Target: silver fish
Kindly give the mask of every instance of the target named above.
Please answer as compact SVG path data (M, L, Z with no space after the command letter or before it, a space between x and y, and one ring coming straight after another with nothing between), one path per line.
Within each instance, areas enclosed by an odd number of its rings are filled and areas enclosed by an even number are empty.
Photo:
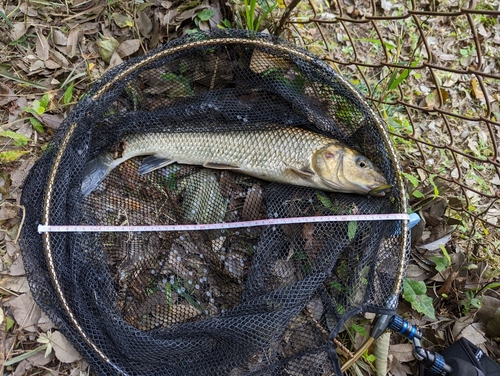
M125 136L121 143L121 155L116 158L111 152L104 153L87 164L81 191L84 196L89 195L116 166L133 157L149 155L143 161L138 172L144 174L176 162L180 164L202 165L207 168L231 170L268 181L317 188L325 191L364 194L385 195L384 190L390 186L380 171L369 159L336 140L301 128L277 128L269 130L213 132L138 133Z

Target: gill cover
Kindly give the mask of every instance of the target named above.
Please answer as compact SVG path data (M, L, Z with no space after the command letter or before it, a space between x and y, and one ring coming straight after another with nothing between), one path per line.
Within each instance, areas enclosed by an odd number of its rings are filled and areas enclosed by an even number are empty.
M324 184L339 192L366 194L376 188L387 184L386 180L379 170L374 166L372 162L362 155L355 151L340 143L332 143L314 153L312 160L312 164L313 168ZM376 192L381 196L384 192Z

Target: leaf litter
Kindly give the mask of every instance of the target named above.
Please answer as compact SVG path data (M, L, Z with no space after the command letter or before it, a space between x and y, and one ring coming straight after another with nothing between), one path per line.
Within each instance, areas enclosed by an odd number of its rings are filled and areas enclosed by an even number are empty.
M0 371L20 375L42 369L69 375L88 371L88 366L34 302L29 290L16 240L22 216L19 201L23 179L73 105L86 91L91 83L111 67L198 28L203 30L232 22L231 9L216 2L207 1L184 4L178 1L119 2L105 6L96 2L53 3L17 4L0 1L0 9L9 21L0 26L3 56L0 60L0 193L0 365ZM469 191L465 200L451 190L445 181L428 182L428 174L418 170L412 159L425 155L429 167L441 166L452 178L460 179L490 194L497 194L500 181L497 171L473 163L464 155L458 155L459 168L450 165L451 155L428 146L418 150L411 146L399 147L406 173L414 177L416 184L409 183L411 207L424 219L412 232L412 256L407 277L408 291L400 301L399 311L422 328L428 349L439 351L464 335L493 357L500 357L499 345L491 338L499 336L500 308L498 261L499 236L495 231L474 221L475 233L469 231L461 218L452 210L472 206L479 210L487 208L480 195ZM487 98L498 114L498 87L485 93L476 79L453 73L437 73L441 86L439 91L429 79L408 71L395 83L402 83L405 94L423 107L431 108L441 105L453 112L468 107L468 115L481 113ZM437 18L428 21L433 33L429 33L428 42L438 63L452 67L455 63L468 68L473 62L473 45L467 42L471 27L459 18L454 24ZM466 153L487 158L493 153L488 130L482 124L464 121L452 124L451 136ZM389 375L415 374L416 364L411 353L412 345L397 335L392 337L389 349ZM450 142L446 124L442 117L423 116L415 112L414 136L433 143ZM316 27L303 27L299 42L322 57L340 60L352 52L347 48L326 49L316 45L319 33ZM356 49L371 62L382 56L383 47L374 43L369 26L360 24L353 32L356 36ZM499 54L498 23L488 28L481 22L476 30L487 42L490 53L485 55L485 73L495 70L494 56ZM347 2L346 13L355 20L370 12L368 2ZM387 22L382 30L389 49L397 45L398 25ZM338 23L326 28L341 47L346 41ZM278 8L264 24L272 29L288 2L279 2ZM498 224L500 205L493 204L485 217L489 223ZM388 14L395 14L401 6L397 2L381 1L381 9ZM309 17L312 13L306 4L299 4L291 18ZM305 226L304 237L313 243L314 226ZM320 19L332 19L334 9L323 8ZM373 80L385 79L387 72L381 71ZM374 318L360 317L358 323L365 324ZM243 205L243 217L254 217ZM394 113L392 118L404 120L405 114ZM409 33L416 25L405 21ZM410 56L403 48L401 57L408 60ZM451 28L459 35L449 37ZM361 366L367 373L371 367Z

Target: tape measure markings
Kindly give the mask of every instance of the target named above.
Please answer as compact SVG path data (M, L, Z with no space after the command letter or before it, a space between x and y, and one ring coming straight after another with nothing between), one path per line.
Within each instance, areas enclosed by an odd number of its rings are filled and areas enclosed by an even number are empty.
M206 224L192 224L170 225L145 225L147 226L133 225L105 226L101 225L94 226L88 225L38 225L38 233L51 232L136 232L159 231L163 232L172 231L192 231L209 230L228 229L252 227L305 223L332 222L365 221L396 220L409 220L409 214L379 214L357 215L323 216L280 218L266 219L249 221Z

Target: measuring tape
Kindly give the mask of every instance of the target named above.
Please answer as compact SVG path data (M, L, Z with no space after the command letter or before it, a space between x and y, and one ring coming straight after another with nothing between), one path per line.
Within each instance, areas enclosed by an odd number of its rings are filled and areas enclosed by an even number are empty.
M95 226L77 225L38 225L38 233L53 232L124 232L185 231L215 230L253 227L305 223L332 222L367 221L396 220L410 220L409 214L401 214L395 213L393 214L379 214L357 215L323 216L300 217L267 219L237 222L206 224L159 225L151 225L143 226L129 225L107 226L99 225Z

